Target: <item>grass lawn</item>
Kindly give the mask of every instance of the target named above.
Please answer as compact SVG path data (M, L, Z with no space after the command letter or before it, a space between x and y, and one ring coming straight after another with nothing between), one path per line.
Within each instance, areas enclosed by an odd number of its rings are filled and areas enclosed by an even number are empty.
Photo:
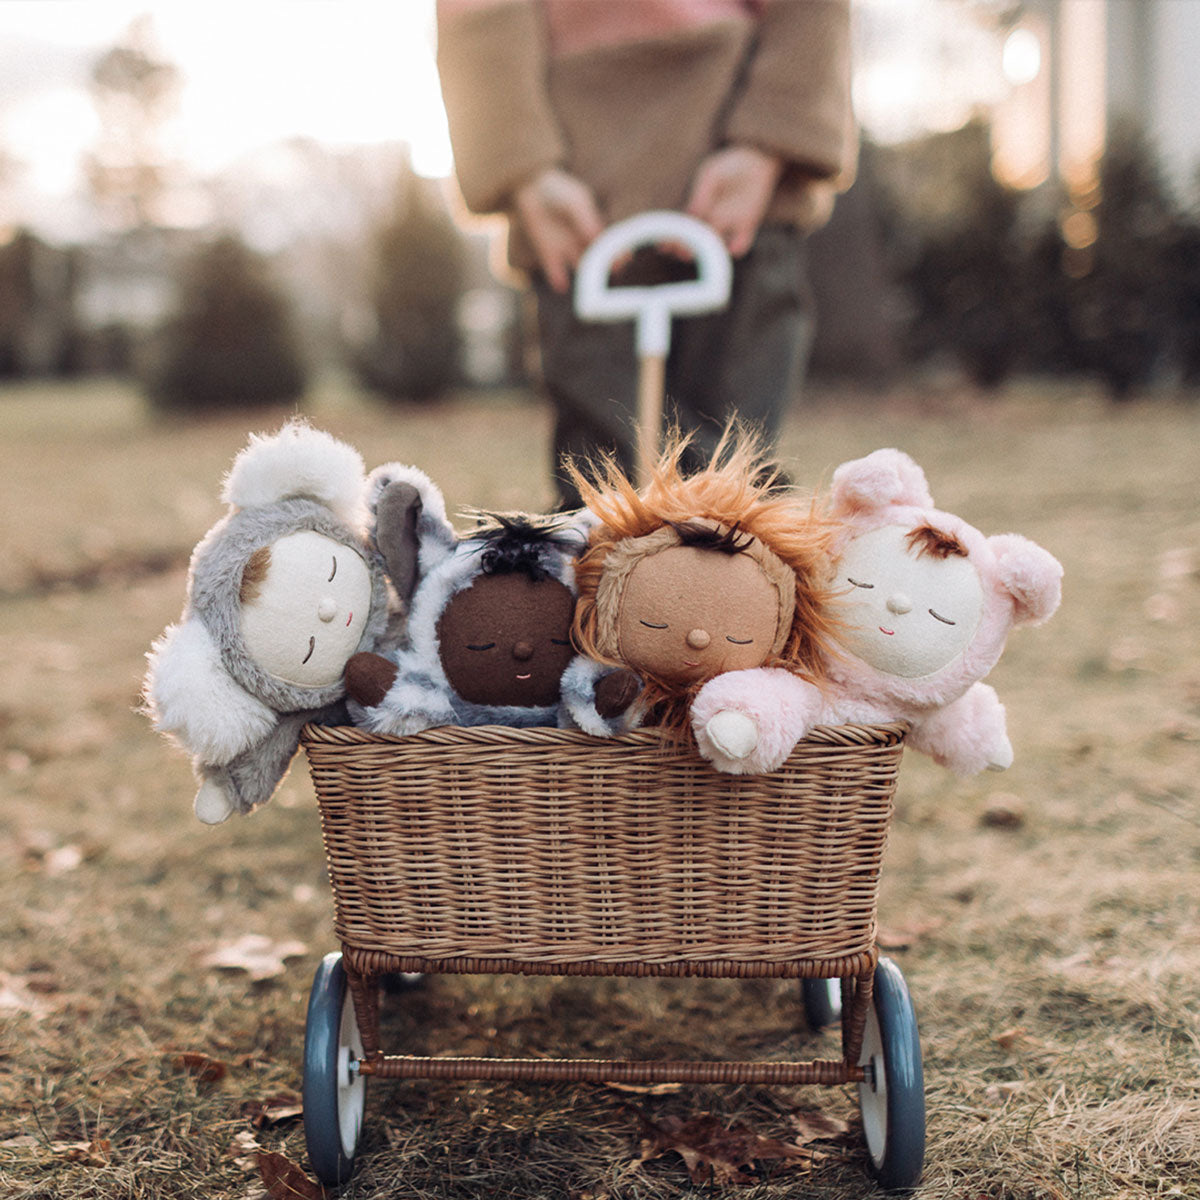
M1200 405L1163 398L1112 408L1083 385L1021 383L991 397L906 385L878 395L819 387L791 417L781 448L793 477L816 486L844 459L898 445L924 465L937 503L990 532L1024 532L1058 555L1066 570L1063 609L1045 629L1017 632L991 680L1006 703L1017 762L1007 774L958 781L916 754L906 755L879 911L884 945L903 968L917 1006L924 1048L929 1136L921 1200L1097 1200L1200 1195L1200 797L1196 782L1200 753ZM249 431L277 428L284 411L185 422L154 419L119 385L0 389L0 1194L17 1200L264 1196L253 1145L307 1169L298 1105L306 995L318 959L334 945L315 803L302 761L266 809L211 830L193 820L190 768L136 713L145 649L181 608L188 551L220 513L219 482ZM812 1155L763 1163L761 1177L726 1190L753 1200L799 1196L853 1200L872 1193L851 1089L667 1088L639 1094L605 1087L422 1083L373 1086L359 1169L342 1196L647 1200L701 1194L674 1151L639 1162L650 1125L710 1115L768 1138L804 1142ZM791 982L440 977L385 1003L386 1047L424 1053L678 1057L835 1056L835 1035L806 1032ZM383 409L332 383L310 399L312 420L359 447L369 467L393 458L418 464L443 486L451 507L539 508L550 502L548 413L522 393L453 397L435 406ZM264 978L215 964L223 948L250 934L267 940L282 968Z

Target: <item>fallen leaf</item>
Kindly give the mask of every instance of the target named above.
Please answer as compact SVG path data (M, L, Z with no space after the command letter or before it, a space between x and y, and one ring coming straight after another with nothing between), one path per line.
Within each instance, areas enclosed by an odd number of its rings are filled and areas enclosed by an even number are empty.
M1026 1034L1027 1030L1023 1027L1018 1026L1007 1029L994 1036L993 1041L1002 1049L1009 1050Z
M658 1096L662 1095L675 1094L683 1090L684 1085L680 1083L662 1083L647 1085L640 1085L615 1082L608 1082L603 1085L615 1091L629 1094L648 1095Z
M303 1114L302 1098L298 1093L286 1092L279 1095L248 1101L241 1106L241 1113L255 1129L281 1123L299 1117Z
M247 934L231 942L221 943L201 960L201 965L213 968L246 971L254 982L275 977L285 972L285 959L302 956L307 953L309 947L297 941L276 941L263 935Z
M235 1165L248 1172L258 1171L257 1154L263 1150L252 1133L248 1130L240 1130L234 1137L228 1149L227 1153Z
M795 1110L788 1115L789 1122L796 1131L797 1135L796 1142L800 1145L806 1145L814 1141L840 1138L849 1132L849 1124L844 1120L813 1110Z
M259 1150L256 1156L259 1171L271 1200L324 1200L326 1194L323 1188L307 1176L301 1168L281 1154Z
M108 1166L111 1162L111 1143L108 1139L94 1138L89 1142L56 1142L51 1144L52 1152L67 1161L90 1166Z
M0 972L0 1014L10 1015L23 1014L39 1018L43 1017L49 1010L49 1006L34 994L27 981L16 976Z
M876 939L878 946L882 949L898 951L908 949L926 935L939 929L944 922L939 918L933 918L923 921L915 921L902 925L882 926L878 929Z
M80 845L70 844L57 847L44 855L42 862L43 869L47 875L55 876L67 873L78 868L85 861L85 851Z
M980 822L984 827L1003 829L1017 829L1024 826L1026 819L1025 805L1020 797L1005 793L1001 793L992 796L980 817Z
M691 1181L698 1185L725 1184L754 1184L762 1181L755 1164L771 1160L785 1160L785 1168L812 1163L812 1152L799 1145L759 1136L744 1124L736 1123L728 1129L709 1113L686 1121L670 1115L657 1123L639 1112L643 1133L639 1162L645 1162L669 1152L678 1153L687 1167Z
M209 1084L218 1082L225 1078L229 1070L228 1064L198 1052L184 1052L174 1055L171 1061L176 1070L193 1076L198 1083Z

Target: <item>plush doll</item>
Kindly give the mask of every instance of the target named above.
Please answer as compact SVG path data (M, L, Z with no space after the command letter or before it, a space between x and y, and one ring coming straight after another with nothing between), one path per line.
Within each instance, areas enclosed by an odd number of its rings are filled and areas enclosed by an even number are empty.
M387 619L387 585L360 532L364 468L356 451L325 433L293 421L272 437L254 437L237 457L222 490L230 509L195 548L190 565L186 605L180 622L169 627L151 649L144 695L154 726L190 752L200 784L194 808L199 820L216 824L235 812L246 813L269 798L288 769L305 722L336 720L344 711L343 667L353 653L376 642Z
M400 600L409 606L407 645L394 654L357 653L346 666L351 718L362 727L376 733L411 734L434 726L499 724L519 727L561 724L560 679L573 655L570 634L575 597L574 561L586 546L587 517L494 516L461 540L448 521L441 493L419 469L390 464L373 472L368 488L372 538Z
M842 526L835 567L837 585L842 591L834 642L823 663L824 684L818 688L774 670L742 672L717 678L699 693L691 713L700 752L720 769L735 773L755 773L776 768L814 724L907 721L911 727L907 743L962 776L1012 765L1003 707L993 689L980 681L998 661L1012 627L1044 623L1060 604L1062 567L1049 553L1022 536L1009 534L987 537L959 517L935 509L923 472L910 457L889 448L840 466L833 476L830 509Z
M773 471L753 442L729 430L709 466L685 477L680 464L687 442L673 436L642 491L637 491L611 460L601 464L592 479L571 467L573 479L587 506L599 521L577 570L580 596L575 619L575 642L582 653L564 677L564 698L573 720L587 733L612 733L615 722L591 702L597 679L616 690L604 673L610 671L628 692L630 678L642 689L618 727L649 722L686 737L690 704L700 686L720 673L764 666L814 679L822 661L821 646L830 633L822 579L827 575L831 528L817 516L811 502L792 489L776 486Z

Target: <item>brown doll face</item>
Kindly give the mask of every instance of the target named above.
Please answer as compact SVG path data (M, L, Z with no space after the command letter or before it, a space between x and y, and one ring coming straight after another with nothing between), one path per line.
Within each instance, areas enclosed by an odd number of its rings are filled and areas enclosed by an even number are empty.
M471 586L453 595L437 624L441 660L448 682L463 700L481 705L549 706L559 702L561 676L573 655L569 636L574 600L568 588L553 578L535 582L522 572L479 576Z
M730 554L695 547L675 546L646 556L635 565L624 586L617 623L620 658L632 669L684 687L726 671L758 667L768 660L776 638L779 609L778 593L759 564L746 553Z

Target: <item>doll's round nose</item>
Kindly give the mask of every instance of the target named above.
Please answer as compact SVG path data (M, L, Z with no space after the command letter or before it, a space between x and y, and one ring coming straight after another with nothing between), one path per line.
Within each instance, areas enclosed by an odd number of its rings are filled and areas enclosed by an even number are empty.
M320 601L317 611L318 618L323 622L327 623L332 621L337 613L337 602L328 596Z
M514 644L512 652L514 658L520 661L526 661L533 657L534 651L532 644L524 641L520 641Z
M711 639L709 634L705 629L697 628L692 630L687 634L686 641L689 646L695 649L702 650L706 648L710 643Z
M912 610L913 606L912 600L904 593L898 592L890 595L887 601L886 606L889 611L895 614L900 615L906 614Z

